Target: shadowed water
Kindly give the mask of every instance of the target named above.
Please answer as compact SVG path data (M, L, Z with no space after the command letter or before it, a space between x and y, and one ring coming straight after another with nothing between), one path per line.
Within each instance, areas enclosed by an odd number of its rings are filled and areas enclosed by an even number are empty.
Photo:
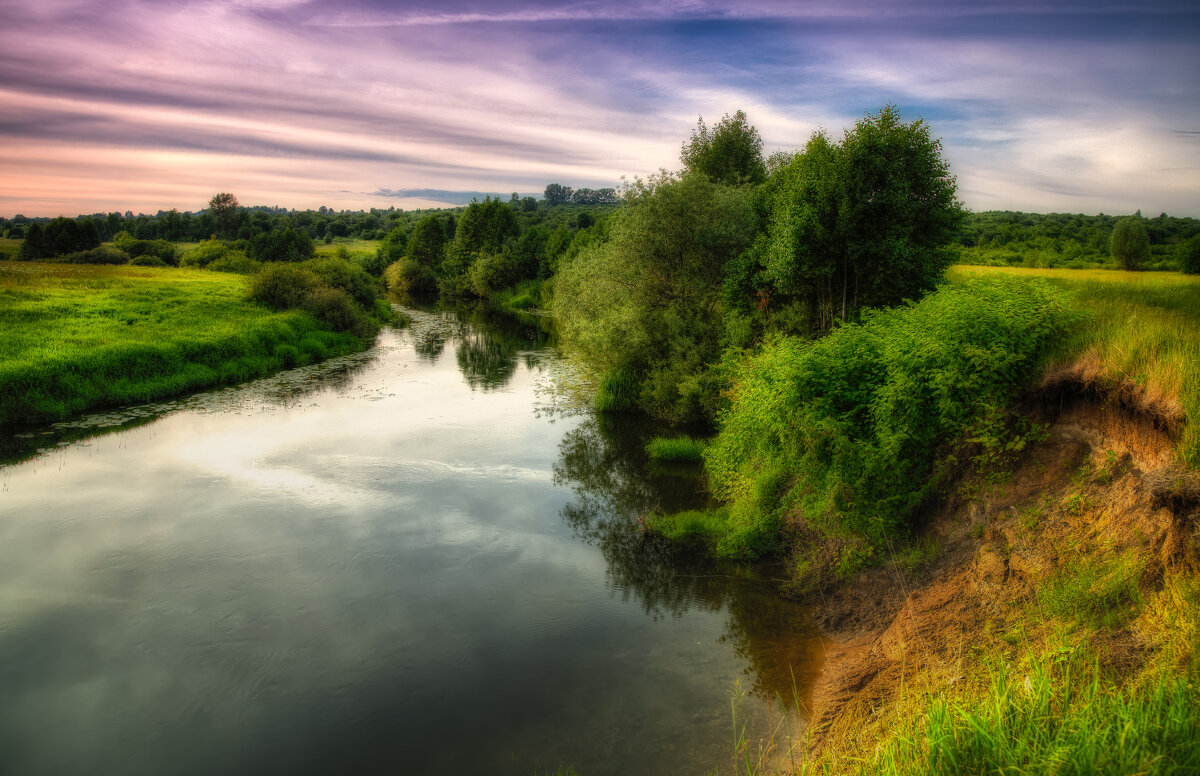
M645 424L561 411L552 387L559 365L545 319L414 311L410 329L383 331L374 349L362 354L181 401L87 416L72 423L9 434L0 451L0 704L0 774L541 773L572 764L580 775L732 772L731 691L740 682L752 738L765 736L778 712L764 698L805 694L819 665L821 647L800 610L780 599L763 574L704 562L642 533L636 518L652 507L676 508L703 502L694 471L656 468L644 459Z

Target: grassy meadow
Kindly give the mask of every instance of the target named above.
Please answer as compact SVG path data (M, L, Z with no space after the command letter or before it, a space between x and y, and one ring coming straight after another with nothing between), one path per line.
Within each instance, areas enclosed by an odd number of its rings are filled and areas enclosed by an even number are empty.
M0 425L60 419L90 407L158 399L218 385L237 382L360 349L362 342L349 332L335 333L304 310L277 312L247 300L246 279L240 275L190 270L27 262L0 262L0 323L6 335L0 343Z

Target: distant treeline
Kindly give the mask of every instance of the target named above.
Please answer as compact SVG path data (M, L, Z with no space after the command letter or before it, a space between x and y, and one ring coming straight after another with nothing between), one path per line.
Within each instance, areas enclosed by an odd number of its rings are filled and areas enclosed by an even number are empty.
M1043 214L1008 211L988 211L967 214L960 228L958 242L962 248L960 260L964 263L1045 267L1071 267L1078 268L1115 265L1110 253L1112 233L1121 216L1053 213ZM1156 217L1140 219L1149 240L1149 256L1142 269L1179 270L1182 254L1190 240L1200 234L1200 220L1186 217L1173 217L1163 213Z
M337 211L323 206L315 210L299 211L267 206L239 207L231 224L220 223L211 208L194 212L173 210L159 211L154 215L112 212L56 219L18 215L8 218L0 217L0 238L25 239L31 226L38 224L43 230L56 221L55 231L61 234L72 233L69 242L83 246L60 250L56 245L53 255L91 248L93 234L103 242L111 242L124 231L137 240L164 240L172 242L199 242L214 236L231 240L249 240L274 230L290 229L303 232L316 242L331 242L336 239L382 240L397 227L411 228L423 216L432 212L450 212L461 208L414 210L372 208L365 211ZM614 188L576 189L555 183L547 186L545 199L519 198L514 192L510 200L501 200L531 223L545 224L551 228L572 225L578 209L618 205L619 197ZM74 222L78 230L63 226L66 221ZM86 235L86 240L76 239L76 232Z

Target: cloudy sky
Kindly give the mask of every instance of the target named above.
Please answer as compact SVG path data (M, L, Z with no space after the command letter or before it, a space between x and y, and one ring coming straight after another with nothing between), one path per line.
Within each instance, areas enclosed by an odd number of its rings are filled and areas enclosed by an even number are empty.
M959 179L960 199L972 209L1200 215L1200 4L1193 2L1083 0L1060 2L758 0L718 3L711 0L567 2L528 0L0 0L0 215L57 215L119 210L200 209L216 191L232 191L244 203L306 208L416 207L459 191L540 193L548 182L597 188L678 164L679 147L701 115L712 125L724 113L744 109L771 150L798 147L819 127L838 137L857 118L893 102L907 119L927 119Z

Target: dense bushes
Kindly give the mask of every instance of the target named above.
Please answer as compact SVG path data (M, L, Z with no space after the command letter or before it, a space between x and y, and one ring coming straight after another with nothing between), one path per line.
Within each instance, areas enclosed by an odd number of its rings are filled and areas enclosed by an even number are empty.
M157 258L167 265L178 266L180 261L175 245L165 240L140 240L130 237L127 233L123 233L118 239L114 241L114 246L122 251L132 258L136 258L144 256L151 256Z
M129 255L118 249L106 246L101 246L90 250L73 253L61 257L62 262L76 264L111 265L119 265L129 263L130 259Z
M1072 319L1062 295L1046 284L1010 280L975 280L960 286L946 286L917 304L866 314L862 323L842 326L820 340L778 337L736 369L731 405L721 418L721 431L704 456L713 493L731 504L715 547L720 554L750 557L774 546L784 517L791 512L808 528L827 536L857 536L866 542L857 550L868 555L876 543L907 530L917 507L941 485L950 446L972 428L997 428L988 424L1035 371L1053 343Z
M267 263L250 278L249 299L263 303L276 310L303 308L338 331L350 331L361 337L370 337L378 330L367 311L386 318L390 308L379 309L377 282L359 266L343 260L330 258L313 260L299 265L288 263Z

